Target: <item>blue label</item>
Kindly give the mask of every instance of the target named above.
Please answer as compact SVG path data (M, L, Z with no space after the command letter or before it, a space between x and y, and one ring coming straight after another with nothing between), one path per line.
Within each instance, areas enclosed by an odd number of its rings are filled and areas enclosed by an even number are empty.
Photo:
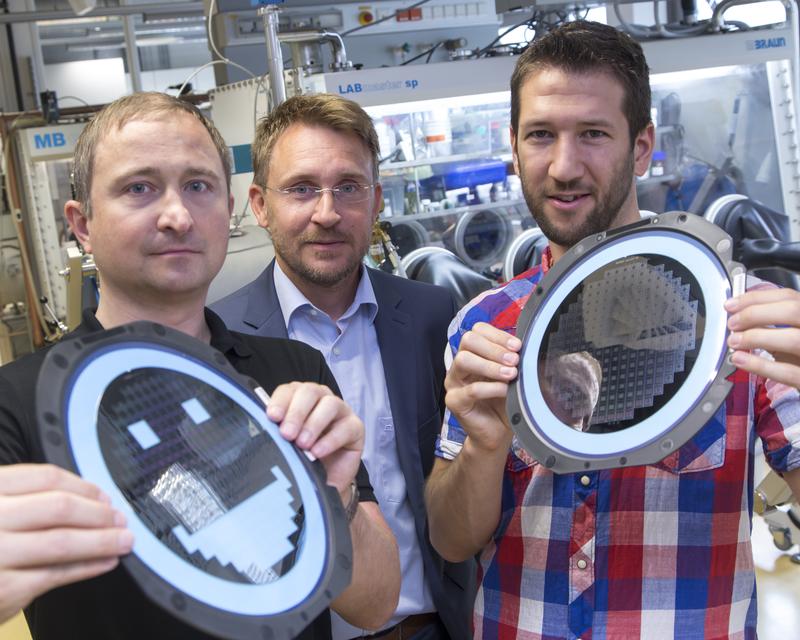
M351 83L353 84L340 85L338 86L339 94L343 95L362 92L362 85L359 83Z
M251 145L247 144L229 147L233 158L233 174L249 173L253 171L251 152Z
M746 48L749 50L758 50L776 48L782 48L788 46L785 37L772 38L758 39L746 42Z
M362 83L338 84L338 91L340 95L345 95L366 92L374 92L404 90L415 90L420 84L417 78L403 81L389 81L367 84Z
M62 147L66 145L66 140L64 134L60 132L53 132L55 133L34 134L34 143L36 149L44 149L49 148Z

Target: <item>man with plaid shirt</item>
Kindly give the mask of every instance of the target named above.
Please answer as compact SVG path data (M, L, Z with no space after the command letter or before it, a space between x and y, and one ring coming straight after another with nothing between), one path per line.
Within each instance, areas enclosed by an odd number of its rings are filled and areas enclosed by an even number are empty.
M740 368L732 377L734 388L721 408L693 439L658 464L575 474L553 474L524 452L509 428L505 405L509 382L516 378L521 342L515 335L519 313L544 272L571 246L584 237L639 220L634 178L647 170L654 142L648 70L641 47L616 28L578 21L561 27L533 43L521 57L511 80L511 131L515 165L530 210L550 242L541 264L497 290L484 293L465 307L451 324L449 341L453 358L446 380L448 411L436 451L438 457L427 487L431 540L441 555L452 562L480 553L479 588L473 619L476 639L593 638L754 638L756 633L755 577L750 543L755 439L760 437L769 462L800 495L800 443L799 358L786 355L799 350L800 294L751 280L748 293L727 303L733 360ZM775 355L774 362L747 352L758 347Z

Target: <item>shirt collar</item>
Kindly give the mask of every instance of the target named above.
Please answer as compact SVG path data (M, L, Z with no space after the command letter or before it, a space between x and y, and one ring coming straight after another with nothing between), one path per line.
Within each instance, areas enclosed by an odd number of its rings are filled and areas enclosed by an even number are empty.
M542 254L541 263L542 274L547 273L552 266L553 260L550 245L548 244Z
M212 347L225 354L232 350L240 357L247 357L252 355L252 350L237 334L230 331L218 315L206 307L204 311L205 319L211 335L210 343ZM103 331L105 327L96 319L96 308L85 308L82 313L82 322L75 332L79 334L83 334Z
M324 312L311 303L282 270L279 264L275 260L274 271L274 283L285 326L288 328L293 314L300 308L309 307L323 314ZM373 323L378 310L378 305L370 279L366 272L366 267L362 266L360 278L353 301L340 319L345 319L353 315L362 305L366 307L369 321Z
M250 357L253 353L251 347L244 342L240 334L230 331L219 316L207 307L204 310L205 320L210 331L211 337L210 342L211 346L224 354L234 351L238 357Z

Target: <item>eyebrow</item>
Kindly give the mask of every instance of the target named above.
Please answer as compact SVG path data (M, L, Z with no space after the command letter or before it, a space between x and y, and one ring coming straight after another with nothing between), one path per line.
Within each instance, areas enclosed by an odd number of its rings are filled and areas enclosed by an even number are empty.
M319 180L318 176L307 173L299 173L297 174L285 176L281 181L284 184L292 183L301 181L305 181L318 184ZM360 172L348 172L343 173L337 177L337 181L347 180L362 181L366 180L368 182L372 181L370 175Z
M613 122L603 119L590 119L588 120L582 120L577 123L579 127L594 127L613 128ZM554 124L552 120L544 120L532 119L521 123L521 128L549 127Z
M112 183L116 186L138 177L144 177L157 178L163 173L158 167L147 166L129 170L114 179ZM182 179L198 177L204 177L220 183L220 176L211 170L201 167L189 166L184 169L181 175Z

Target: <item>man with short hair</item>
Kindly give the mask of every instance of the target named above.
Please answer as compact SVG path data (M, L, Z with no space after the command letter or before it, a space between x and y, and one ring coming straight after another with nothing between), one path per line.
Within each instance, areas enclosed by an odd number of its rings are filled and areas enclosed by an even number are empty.
M66 203L65 212L73 232L87 251L93 253L103 283L97 312L87 311L73 336L82 336L138 320L157 322L183 332L218 349L236 370L255 379L271 396L267 416L279 423L282 436L322 460L329 482L347 505L358 495L352 488L358 471L362 500L374 500L366 475L359 471L364 425L334 392L336 384L320 355L308 347L288 341L245 336L228 331L220 319L204 307L208 286L224 261L232 202L228 151L215 127L192 106L165 94L143 93L119 99L97 114L80 135L75 154L76 199ZM117 562L132 549L133 540L122 516L97 487L71 473L46 464L36 433L34 388L45 353L40 351L0 368L0 520L0 622L24 608L33 638L211 638L152 604ZM350 619L367 626L380 626L393 610L399 586L399 570L394 539L374 502L356 505L350 528L353 540L353 580L332 606ZM301 638L330 638L329 614L325 612L300 634ZM382 560L382 572L372 572L373 557Z
M470 563L444 564L429 544L423 493L424 480L433 464L433 447L443 414L444 350L447 326L455 311L452 295L441 288L399 278L362 265L383 200L378 175L379 147L372 120L359 105L335 95L293 96L259 122L253 147L254 182L249 192L251 206L261 226L270 232L276 257L256 280L212 306L236 331L303 340L323 353L347 401L366 424L364 459L382 510L398 541L403 579L399 604L387 628L378 634L387 639L467 637L474 570ZM338 640L362 635L362 630L334 620L334 637Z
M454 561L480 553L480 584L473 617L475 638L752 638L756 632L755 578L750 543L754 437L761 437L769 463L785 477L797 495L800 484L800 406L797 390L740 370L732 376L734 388L715 416L680 451L657 464L571 474L554 474L530 456L511 433L505 406L509 383L517 377L521 342L515 335L519 313L544 273L573 245L584 237L640 220L634 178L646 171L653 146L648 69L641 47L621 31L598 23L578 22L563 25L531 44L519 59L512 80L511 132L514 162L529 208L550 242L541 263L498 290L482 294L463 309L450 327L450 345L454 357L446 379L448 413L437 446L437 459L426 490L432 542L444 557ZM757 296L775 292L757 291L744 295L730 321L737 330L774 323L781 315ZM771 345L781 351L797 351L784 336ZM752 334L738 338L750 348L760 336ZM795 309L800 302L796 292L790 293ZM784 317L792 306L779 305Z

